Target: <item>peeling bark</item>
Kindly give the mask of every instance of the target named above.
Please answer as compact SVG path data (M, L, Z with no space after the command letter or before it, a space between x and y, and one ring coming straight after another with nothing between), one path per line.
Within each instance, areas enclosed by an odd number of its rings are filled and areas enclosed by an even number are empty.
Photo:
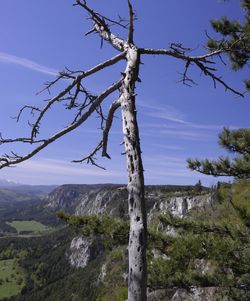
M127 160L128 182L128 203L130 222L129 244L128 248L129 258L128 294L128 301L142 301L146 300L147 268L146 262L147 218L146 213L144 193L144 179L140 145L139 133L136 115L135 96L135 83L138 78L139 64L140 58L137 50L134 46L127 49L127 65L125 70L123 83L121 87L121 102L125 151Z

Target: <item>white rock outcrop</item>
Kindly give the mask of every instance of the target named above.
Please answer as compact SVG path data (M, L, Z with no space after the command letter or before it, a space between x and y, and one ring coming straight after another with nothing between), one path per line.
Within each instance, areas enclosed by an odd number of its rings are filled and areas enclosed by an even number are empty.
M70 249L70 254L69 258L71 266L73 266L77 268L82 268L86 267L89 261L91 253L91 247L92 243L91 239L83 236L79 237L75 237L71 242Z

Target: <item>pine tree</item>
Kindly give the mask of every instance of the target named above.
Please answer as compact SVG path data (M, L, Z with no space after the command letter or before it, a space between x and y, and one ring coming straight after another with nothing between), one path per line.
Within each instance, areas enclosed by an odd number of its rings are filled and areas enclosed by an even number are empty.
M194 159L196 160L189 159L187 160L189 168L197 171L204 174L218 176L232 176L236 178L240 178L249 179L250 177L250 129L238 129L232 131L226 128L225 127L219 136L219 144L230 152L238 155L231 159L228 157L221 157L217 160L211 161L207 159L202 160Z
M199 194L201 194L202 190L202 184L200 178L198 181L194 186L194 193Z
M140 66L144 57L150 55L157 55L178 60L184 62L184 70L180 80L185 84L195 83L189 75L190 68L195 67L203 74L212 79L214 84L218 83L236 95L243 97L243 93L234 88L217 75L213 59L225 55L236 57L235 61L242 61L239 66L246 64L248 59L248 41L242 29L245 25L237 25L236 29L232 29L228 35L236 35L233 41L227 40L211 47L209 52L196 56L190 55L190 49L185 47L180 43L171 43L168 48L159 49L138 47L134 40L134 22L136 18L131 1L127 0L128 8L128 22L124 23L124 19L113 20L92 9L85 0L76 0L74 5L84 10L91 22L91 28L85 35L95 33L101 40L101 46L105 41L119 53L109 59L87 70L64 70L52 81L46 84L45 89L50 95L44 106L26 105L22 107L16 119L19 121L20 117L25 110L29 110L34 119L29 123L31 130L27 136L8 139L3 138L0 132L0 144L21 143L30 144L33 148L25 154L18 154L15 150L0 157L0 169L21 163L33 157L54 142L85 124L87 120L97 114L100 122L101 138L92 151L81 159L74 160L75 164L86 162L101 168L97 161L96 155L100 153L102 157L110 158L108 151L108 143L115 113L120 109L122 122L124 146L124 153L126 157L128 177L128 211L130 223L130 230L128 250L129 263L128 272L128 301L145 301L147 297L147 265L146 258L147 236L147 218L144 188L144 172L141 152L139 126L137 121L136 90L137 82L141 82L140 76ZM91 93L85 85L85 79L121 61L125 62L120 77L107 87L99 94ZM51 129L52 134L45 137L40 134L41 128L46 122L46 117L51 108L55 107L58 103L63 104L67 110L74 112L74 117L67 125L59 130ZM120 37L113 32L114 25L126 30L126 36ZM52 88L63 82L63 86L58 93L50 94ZM105 115L107 103L111 94L115 98Z
M209 37L208 44L208 48L212 51L219 48L232 50L227 52L227 54L231 62L231 66L233 70L238 70L246 66L249 61L250 57L250 0L242 0L241 4L244 11L244 21L240 22L237 20L230 20L225 16L220 19L215 19L211 20L211 24L214 30L222 36L221 39L217 40ZM250 90L250 80L246 78L245 82L247 90Z

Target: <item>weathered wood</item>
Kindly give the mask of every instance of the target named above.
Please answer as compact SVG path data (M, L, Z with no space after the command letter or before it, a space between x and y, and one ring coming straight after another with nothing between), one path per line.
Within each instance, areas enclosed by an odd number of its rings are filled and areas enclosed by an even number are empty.
M123 83L121 87L121 102L124 140L126 157L127 159L128 183L128 203L130 223L129 244L128 248L129 258L128 292L128 301L143 301L147 299L146 294L147 273L146 256L147 219L144 192L144 181L143 168L141 156L140 141L136 115L135 96L135 83L138 79L139 63L140 59L136 48L133 46L127 49L127 65L125 70Z
M212 52L197 56L192 56L187 54L188 49L179 44L172 43L169 49L137 48L134 43L134 22L135 16L131 1L127 0L129 12L129 26L123 24L122 20L114 21L96 12L89 7L86 0L75 0L75 5L82 7L88 14L93 23L93 27L87 34L95 32L99 34L102 44L104 40L120 52L118 55L84 72L80 71L72 72L68 70L61 72L55 80L46 85L47 91L60 80L71 80L70 84L55 96L50 98L44 108L40 109L35 106L24 106L20 111L17 122L24 109L30 109L31 113L37 112L38 116L31 125L31 135L27 137L21 137L14 139L3 139L0 133L0 144L16 142L35 144L35 148L25 155L20 156L13 151L0 157L0 169L9 166L17 164L29 159L53 142L79 127L96 112L99 114L101 126L103 132L102 139L89 155L80 160L74 160L73 162L86 162L102 168L96 161L95 155L102 149L102 156L110 158L107 152L108 139L115 111L121 106L123 126L123 130L128 176L128 202L130 222L129 254L128 301L146 301L147 272L146 257L147 235L147 220L144 193L144 179L138 126L136 117L135 92L135 84L138 79L140 56L145 55L161 55L178 59L186 63L182 77L182 82L186 84L194 81L187 74L190 66L194 65L205 75L213 80L214 86L218 83L238 96L245 96L231 87L215 72L213 57L218 57L224 53L235 52L235 47L221 47ZM65 101L67 109L79 107L73 121L64 128L45 139L39 139L40 124L51 107ZM119 62L126 57L127 65L121 79L98 95L91 95L85 87L83 79ZM101 106L105 99L115 91L119 91L119 99L111 105L107 117L102 114ZM111 25L115 24L128 29L127 39L116 35L111 30ZM66 102L70 101L70 105Z

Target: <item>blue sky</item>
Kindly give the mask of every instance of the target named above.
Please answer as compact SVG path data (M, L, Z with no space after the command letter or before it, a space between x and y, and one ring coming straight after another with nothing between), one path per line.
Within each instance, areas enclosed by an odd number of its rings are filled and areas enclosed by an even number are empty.
M217 137L224 125L232 128L249 127L249 114L250 104L248 94L243 100L218 85L215 90L212 81L201 75L199 71L192 69L190 74L199 85L190 88L179 83L181 73L184 69L183 63L169 57L144 57L140 72L142 83L138 83L137 90L138 119L140 128L146 184L195 184L200 178L206 186L215 183L217 179L189 171L186 167L186 159L190 157L213 158L226 153L217 145ZM31 116L24 114L18 125L11 117L16 116L20 108L26 104L44 105L42 101L48 97L47 93L35 96L43 87L43 83L54 78L57 72L65 68L85 70L115 55L116 51L106 44L100 49L100 41L97 35L83 36L91 27L84 11L72 6L73 1L48 0L24 1L13 0L0 2L0 76L1 80L0 99L1 103L0 120L0 132L6 137L28 136L29 130L27 119ZM123 152L120 114L117 113L111 135L109 148L112 160L99 158L98 162L106 167L105 171L89 166L70 163L72 159L79 159L88 153L100 139L100 132L98 128L98 121L95 117L76 131L52 145L32 159L16 167L0 170L0 177L29 184L98 183L105 182L126 183L126 164ZM135 43L141 47L167 48L171 42L181 42L185 46L194 49L193 54L205 54L205 30L212 35L209 20L225 15L239 20L243 17L239 1L205 0L201 1L161 0L155 2L135 0L134 4L138 18L136 22ZM125 66L123 62L87 80L86 85L90 91L96 94L118 79ZM41 130L42 135L46 136L65 126L72 116L63 108L58 106L49 113ZM102 1L92 0L93 7L114 19L118 14L127 16L126 0L114 0ZM243 90L242 79L247 77L247 69L237 73L224 66L218 60L218 73L235 88ZM10 146L1 146L1 154L11 149L22 155L28 150L27 146L17 144ZM127 34L114 27L114 31L124 36ZM113 101L115 97L107 100L107 106ZM50 92L55 95L60 86Z

